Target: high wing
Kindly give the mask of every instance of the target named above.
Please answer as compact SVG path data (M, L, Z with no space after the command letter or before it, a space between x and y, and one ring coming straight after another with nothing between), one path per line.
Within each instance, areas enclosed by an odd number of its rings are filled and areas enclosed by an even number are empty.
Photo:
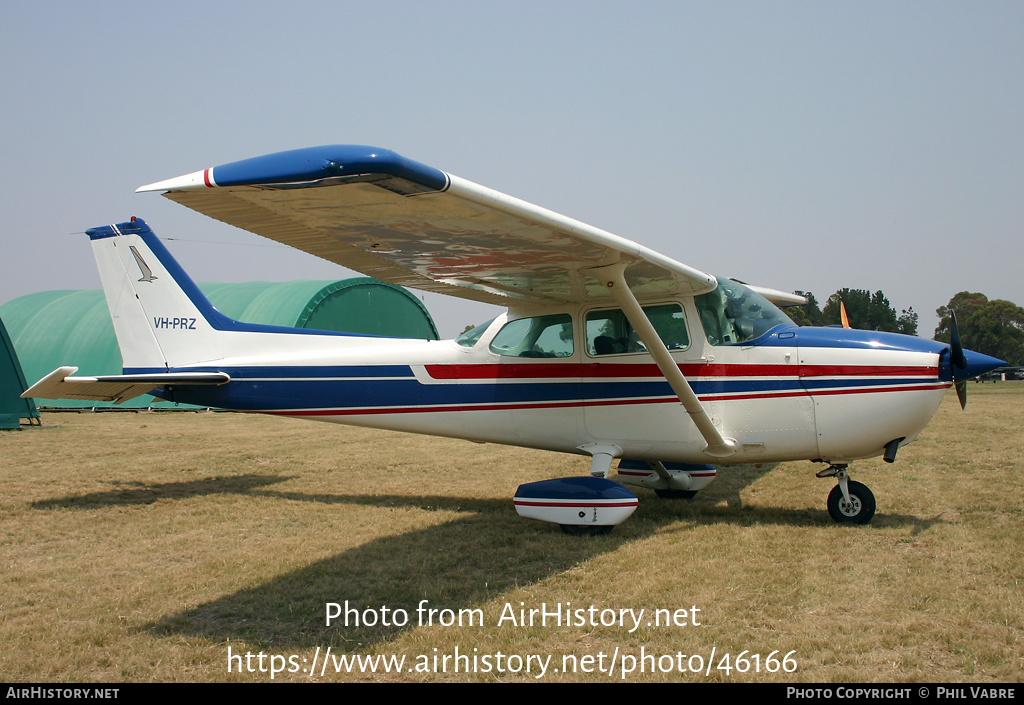
M537 304L609 299L606 285L584 272L589 269L625 262L626 282L635 295L698 294L715 289L717 279L626 239L384 150L363 146L333 145L278 153L218 166L138 188L137 192L164 191L168 198L222 221L393 284L507 306L510 299Z

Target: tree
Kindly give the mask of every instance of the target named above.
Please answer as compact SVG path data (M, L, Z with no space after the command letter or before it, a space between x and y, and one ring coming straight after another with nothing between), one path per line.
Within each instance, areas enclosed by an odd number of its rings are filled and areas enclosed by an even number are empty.
M918 331L918 315L911 306L907 309L903 309L897 321L897 331L904 334L916 336Z
M881 290L871 293L867 290L860 290L844 288L830 296L822 313L827 324L841 324L840 301L845 306L851 328L902 333L909 335L917 335L918 314L912 308L906 309L898 316L887 298Z
M898 332L896 311L891 307L890 303L881 290L878 290L872 295L868 310L867 325L862 327L870 330Z
M840 302L844 302L851 327L870 330L878 330L917 335L918 323L918 315L911 307L903 310L898 317L882 291L878 291L873 294L866 290L858 290L843 288L828 298L824 310L821 310L813 293L799 291L793 292L807 298L807 303L800 306L790 306L783 309L794 322L801 326L816 326L837 325L841 323Z
M935 339L949 343L951 323L950 311L955 311L960 336L966 348L1006 361L1010 365L1017 366L1024 365L1024 308L1005 300L989 300L984 294L973 292L958 292L947 305L935 310L941 321L935 332Z
M850 325L854 328L864 329L868 328L868 311L871 305L871 293L866 290L855 290L847 288L843 288L831 295L826 302L823 312L824 317L828 325L841 325L840 302L845 306Z
M962 291L953 296L947 305L936 309L936 313L940 320L935 332L935 339L944 342L950 342L950 310L957 312L958 324L962 327L964 321L988 302L987 296L981 293Z
M795 291L796 294L803 296L807 299L807 303L799 306L787 306L782 309L798 326L825 326L826 322L815 296L812 292Z

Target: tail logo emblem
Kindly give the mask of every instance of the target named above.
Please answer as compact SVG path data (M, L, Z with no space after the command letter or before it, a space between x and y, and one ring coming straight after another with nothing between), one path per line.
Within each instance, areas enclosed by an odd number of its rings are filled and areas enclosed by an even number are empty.
M142 282L151 282L157 279L159 277L154 276L150 268L134 246L130 246L130 250L131 250L143 276L137 281Z

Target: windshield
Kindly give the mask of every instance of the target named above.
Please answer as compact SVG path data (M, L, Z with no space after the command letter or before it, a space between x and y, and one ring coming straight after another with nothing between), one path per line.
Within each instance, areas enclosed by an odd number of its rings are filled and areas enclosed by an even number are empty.
M779 325L793 325L792 320L773 304L741 283L731 280L718 278L718 287L713 291L694 298L707 339L713 345L728 345L746 342L760 336Z

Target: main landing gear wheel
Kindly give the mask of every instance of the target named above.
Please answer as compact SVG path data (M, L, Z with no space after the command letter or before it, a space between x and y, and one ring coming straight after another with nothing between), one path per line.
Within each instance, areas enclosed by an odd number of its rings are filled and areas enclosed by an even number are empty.
M846 501L840 486L836 485L829 494L827 503L829 514L836 523L865 524L871 520L875 512L876 506L875 499L872 492L863 484L853 481L847 481L847 487L850 499Z
M656 489L655 492L658 497L664 499L693 499L697 494L697 490L685 490L663 489Z

